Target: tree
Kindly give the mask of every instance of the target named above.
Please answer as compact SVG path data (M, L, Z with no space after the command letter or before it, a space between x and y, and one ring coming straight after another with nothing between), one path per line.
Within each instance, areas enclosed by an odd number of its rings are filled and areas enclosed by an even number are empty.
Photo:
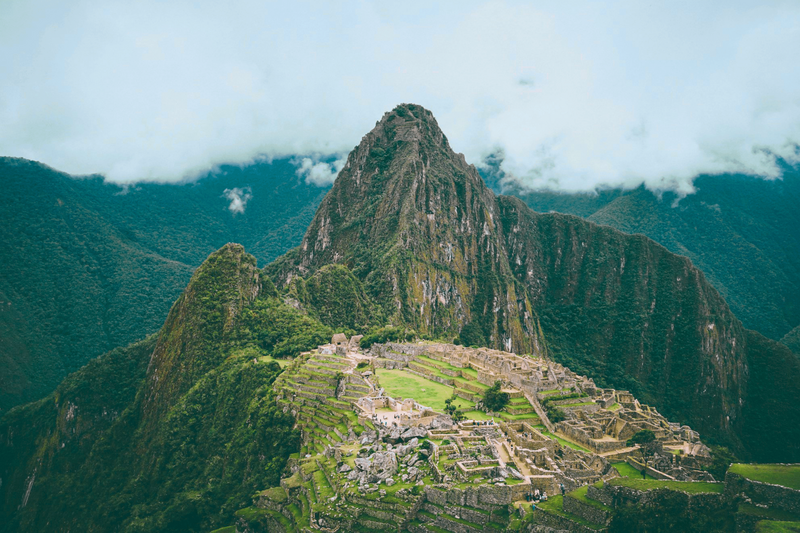
M626 442L627 446L633 446L638 445L639 449L645 468L647 467L649 460L655 453L657 445L656 437L653 431L645 429L640 431L635 434ZM645 472L643 469L643 478Z
M483 401L484 406L491 411L496 412L500 411L508 404L510 399L508 394L501 391L502 384L499 380L495 382L493 386L486 390Z
M738 461L736 457L728 448L720 446L711 446L712 464L709 466L703 468L712 474L717 481L721 481L724 480L727 470L731 464Z
M463 327L458 338L456 339L456 343L465 346L475 347L487 345L483 331L476 322L470 322Z
M455 401L456 397L454 394L453 396L445 400L445 412L453 418L457 422L465 418L461 410L459 410L460 404L456 406L453 402Z

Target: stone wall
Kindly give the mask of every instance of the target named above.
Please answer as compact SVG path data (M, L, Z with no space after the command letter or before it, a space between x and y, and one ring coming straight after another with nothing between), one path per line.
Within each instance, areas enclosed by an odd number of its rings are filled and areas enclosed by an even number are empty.
M732 472L728 472L725 479L726 489L726 493L731 497L741 493L745 493L749 497L755 502L769 505L771 507L795 514L800 514L800 490L793 489L781 486L748 479Z
M464 489L452 488L447 489L425 486L425 496L431 502L441 506L452 504L464 507L471 507L491 512L502 506L509 505L512 501L512 487L507 486L482 485L475 487L469 487Z
M598 501L609 507L613 507L614 503L613 494L609 491L589 485L587 492L587 497L594 500Z
M532 521L526 525L524 531L529 532L539 531L536 528L541 525L547 526L559 531L567 530L571 533L597 533L605 530L596 530L576 523L566 518L557 515L553 513L548 513L539 509L533 511Z
M563 510L580 517L593 523L606 525L610 520L611 513L599 507L587 504L568 495L563 498Z
M641 463L629 455L625 461L631 466L640 472L644 469L647 474L656 479L671 480L675 480L675 478L671 476L653 468L649 466L646 467Z

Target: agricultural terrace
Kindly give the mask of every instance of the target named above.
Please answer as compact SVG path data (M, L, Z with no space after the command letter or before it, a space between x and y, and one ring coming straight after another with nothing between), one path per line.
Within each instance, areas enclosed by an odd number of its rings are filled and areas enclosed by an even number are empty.
M734 464L729 468L729 472L734 473L751 480L778 485L800 490L800 464Z

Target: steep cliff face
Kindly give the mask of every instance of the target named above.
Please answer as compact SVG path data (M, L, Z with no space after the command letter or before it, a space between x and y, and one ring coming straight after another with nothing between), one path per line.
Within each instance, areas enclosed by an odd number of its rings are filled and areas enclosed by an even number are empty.
M517 198L499 197L504 227L510 228L506 235L506 245L516 277L526 285L554 357L579 372L587 372L603 384L623 384L649 403L672 415L677 415L705 434L721 435L738 444L735 428L741 425L741 400L746 394L747 379L746 332L719 294L687 258L672 254L660 245L641 235L627 235L608 227L596 225L574 216L534 213Z
M350 154L346 164L319 208L299 248L266 269L282 286L290 283L293 276L308 276L329 263L341 263L349 267L381 306L390 321L405 323L421 333L454 337L466 323L475 323L492 344L525 353L539 350L538 325L525 291L510 272L495 195L486 187L475 168L465 162L463 155L454 153L430 112L416 105L401 105L386 115Z

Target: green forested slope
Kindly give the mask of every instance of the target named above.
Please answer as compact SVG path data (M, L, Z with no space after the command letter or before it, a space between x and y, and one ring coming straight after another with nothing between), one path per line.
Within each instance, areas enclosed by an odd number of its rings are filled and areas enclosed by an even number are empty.
M331 330L284 304L255 268L255 260L238 245L227 245L204 262L172 310L159 335L104 355L68 377L51 396L13 409L0 420L0 531L207 531L233 521L233 512L249 502L254 491L277 483L289 454L296 452L300 441L292 419L275 406L271 384L281 369L269 356L289 341L296 343L289 356L328 340Z
M99 178L73 178L35 162L0 157L0 220L0 340L0 413L13 405L48 394L67 373L77 370L90 359L117 346L127 344L157 330L194 270L209 253L230 241L244 242L262 263L270 261L299 242L325 190L301 182L289 160L255 164L247 167L225 167L199 181L178 185L145 184L125 189L105 183ZM227 208L229 201L222 196L224 189L250 187L252 197L244 213L233 215Z

